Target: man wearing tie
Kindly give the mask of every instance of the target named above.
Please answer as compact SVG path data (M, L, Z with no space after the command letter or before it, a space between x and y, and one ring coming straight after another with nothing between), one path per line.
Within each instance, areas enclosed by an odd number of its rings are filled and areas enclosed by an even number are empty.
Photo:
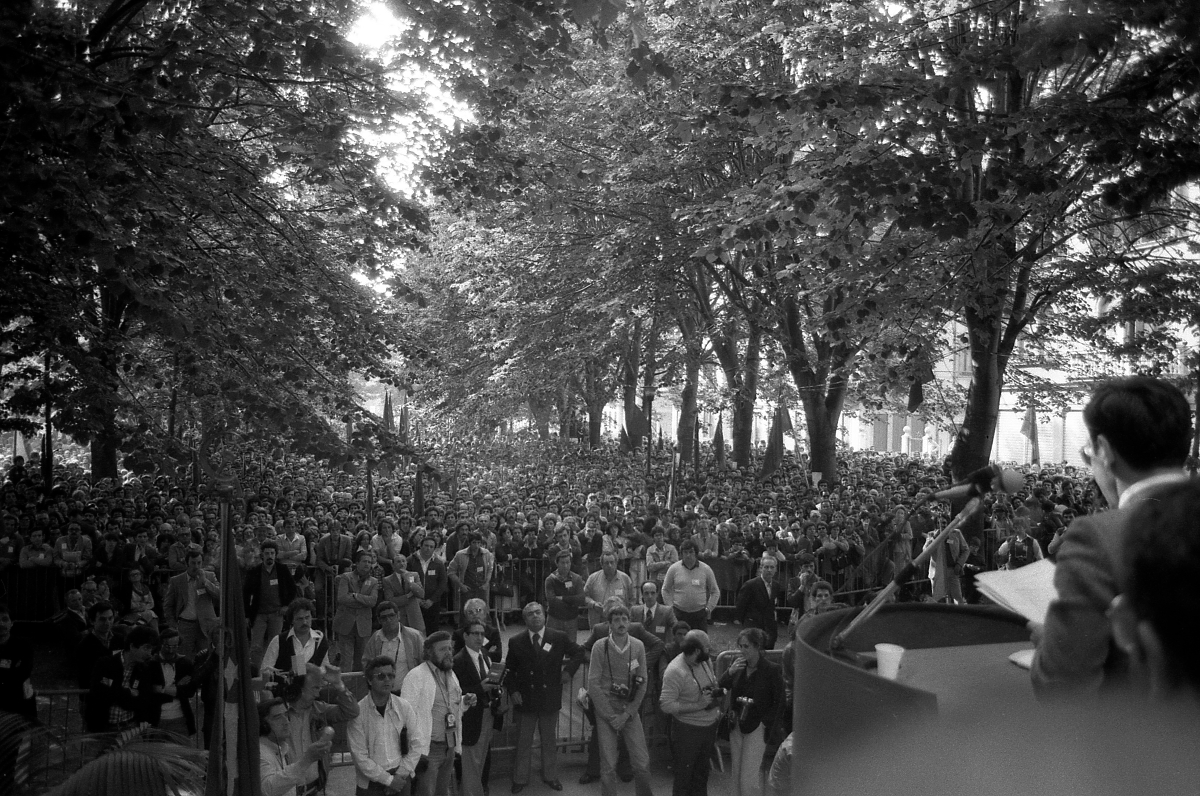
M454 660L454 671L462 688L465 700L468 695L474 695L475 704L464 710L462 730L462 796L482 796L484 790L483 773L493 731L492 714L490 708L493 696L499 685L487 679L491 663L483 647L486 636L486 627L482 622L470 621L464 631L465 647L456 654Z
M418 553L410 557L407 569L418 573L423 582L425 596L420 602L426 633L431 634L441 626L441 600L446 591L448 581L446 564L434 556L438 541L433 534L429 534L421 540Z
M523 610L527 631L511 638L506 660L511 698L517 718L518 730L516 757L513 776L512 793L519 793L529 783L533 737L535 726L541 736L542 778L553 790L562 791L562 783L558 780L556 737L559 711L561 710L563 683L569 683L586 656L583 650L568 634L545 627L545 611L539 603L531 602Z
M735 624L743 624L747 627L762 629L766 636L766 649L773 649L778 636L776 610L781 600L782 592L775 580L778 564L776 559L764 556L759 563L759 576L749 580L740 589L737 597L735 615Z

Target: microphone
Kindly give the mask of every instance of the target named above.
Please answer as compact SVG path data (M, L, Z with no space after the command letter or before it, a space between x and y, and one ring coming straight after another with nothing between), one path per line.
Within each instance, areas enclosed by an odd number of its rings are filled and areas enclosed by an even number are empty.
M927 496L926 501L949 500L977 497L997 489L1004 494L1015 494L1024 487L1024 475L1014 470L1001 468L997 465L990 465L972 473L961 483Z

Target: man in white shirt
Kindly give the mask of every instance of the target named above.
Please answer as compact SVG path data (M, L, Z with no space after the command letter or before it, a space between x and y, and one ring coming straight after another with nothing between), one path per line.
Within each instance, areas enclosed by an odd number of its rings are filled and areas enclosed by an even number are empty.
M350 723L347 735L349 747L356 770L357 793L366 796L382 796L403 791L416 769L422 753L415 741L417 718L410 703L394 693L395 667L393 662L381 656L367 662L363 671L370 693L359 702L359 715Z
M416 731L413 744L428 761L428 767L416 783L415 796L438 796L449 793L455 755L462 752L461 735L462 714L464 709L462 690L453 669L453 643L451 633L439 631L430 635L424 642L425 662L408 673L404 681L401 693L402 698L412 706L416 716Z
M328 661L329 644L323 633L311 628L315 605L306 598L295 598L287 608L289 630L271 638L266 648L261 669L264 676L270 676L281 670L297 675L305 674L307 664L311 663L324 669Z

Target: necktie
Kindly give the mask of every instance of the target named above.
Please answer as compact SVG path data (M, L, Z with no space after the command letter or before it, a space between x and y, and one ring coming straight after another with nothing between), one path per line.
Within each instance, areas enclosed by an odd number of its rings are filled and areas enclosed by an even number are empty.
M488 672L488 667L486 654L481 653L479 657L479 669L481 682L486 679Z
M541 637L539 633L535 633L533 637L533 645L536 651L541 651Z

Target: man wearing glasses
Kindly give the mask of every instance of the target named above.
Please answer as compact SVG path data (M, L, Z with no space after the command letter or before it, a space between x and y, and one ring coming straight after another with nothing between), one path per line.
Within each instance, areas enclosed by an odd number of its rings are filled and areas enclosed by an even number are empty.
M493 719L490 705L500 685L489 677L492 663L485 650L486 628L482 622L470 620L463 635L465 647L454 656L454 672L463 690L464 710L462 716L462 796L483 796L485 789L486 762L493 729Z
M359 702L359 715L349 725L347 737L356 772L356 796L381 796L403 792L407 787L421 756L420 748L413 737L417 723L416 714L409 703L394 693L395 667L391 660L381 656L370 660L363 669L370 693Z
M1040 699L1088 698L1129 684L1129 657L1112 643L1108 610L1117 592L1122 559L1121 549L1130 512L1157 488L1187 479L1184 468L1192 435L1191 409L1184 395L1174 386L1154 378L1137 376L1105 382L1098 387L1082 414L1091 440L1080 453L1112 510L1075 519L1068 528L1058 548L1054 582L1058 596L1051 604L1044 625L1030 624L1036 649L1031 674L1034 690Z

